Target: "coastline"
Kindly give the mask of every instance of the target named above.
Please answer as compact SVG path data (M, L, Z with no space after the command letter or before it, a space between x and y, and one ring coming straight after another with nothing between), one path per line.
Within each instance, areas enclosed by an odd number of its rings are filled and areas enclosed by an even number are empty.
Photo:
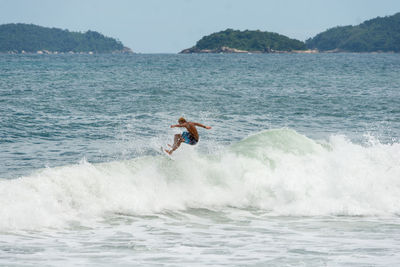
M213 53L217 54L222 53L237 53L244 54L242 53L251 54L261 54L274 53L278 54L287 53L297 53L312 54L319 53L319 51L315 49L311 50L312 49L304 50L298 50L284 51L269 49L264 51L256 50L252 51L248 50L242 50L225 46L224 46L214 49L198 49L194 47L187 49L182 50L179 54L183 54L204 53Z
M115 51L98 53L93 51L83 52L76 52L72 51L64 52L57 51L39 50L35 52L19 51L14 50L12 51L0 51L0 55L91 55L114 54L169 54L173 55L182 54L400 54L396 52L392 51L380 51L362 52L358 52L339 50L320 51L315 49L302 50L282 51L271 51L267 52L259 51L250 51L234 49L227 50L223 51L218 50L198 50L189 52L185 51L190 49L186 49L180 52L174 53L148 53L134 52L129 49L129 51L123 51L119 50Z
M285 51L273 50L271 49L267 51L253 51L241 50L233 48L227 47L223 47L211 50L207 49L199 49L193 48L185 49L177 54L333 54L340 53L363 54L399 54L394 51L381 51L359 52L349 51L336 49L332 50L325 50L321 51L317 49L297 50Z
M1 51L0 54L13 54L11 55L18 54L26 54L30 55L34 54L43 55L48 55L69 54L83 54L87 55L100 54L134 54L134 53L130 48L126 47L123 48L125 49L120 50L116 50L108 52L105 52L99 53L95 51L66 51L68 52L60 51L51 51L43 49L44 50L31 51L27 51L23 50L19 51L17 50L5 51Z

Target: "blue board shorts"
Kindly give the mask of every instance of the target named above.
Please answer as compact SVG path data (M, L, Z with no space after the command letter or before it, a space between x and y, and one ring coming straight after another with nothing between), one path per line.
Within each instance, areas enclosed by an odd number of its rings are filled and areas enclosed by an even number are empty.
M183 138L185 143L192 145L194 145L199 141L195 139L190 133L185 131L185 132L182 133L182 138Z

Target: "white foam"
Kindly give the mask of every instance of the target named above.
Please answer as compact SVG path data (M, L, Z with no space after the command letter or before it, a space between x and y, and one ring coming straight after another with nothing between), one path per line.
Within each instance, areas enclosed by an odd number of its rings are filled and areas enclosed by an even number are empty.
M163 156L148 156L130 160L96 164L85 162L75 165L41 170L27 177L11 180L0 180L0 230L11 229L34 229L42 227L64 227L75 221L84 224L101 219L104 214L112 213L146 214L168 210L182 210L196 207L219 209L226 207L253 208L266 210L272 215L395 215L400 213L400 144L381 144L377 142L364 146L352 143L343 136L333 136L327 143L322 145L291 130L274 130L263 132L250 137L218 153L200 154L186 145L174 153L174 162Z

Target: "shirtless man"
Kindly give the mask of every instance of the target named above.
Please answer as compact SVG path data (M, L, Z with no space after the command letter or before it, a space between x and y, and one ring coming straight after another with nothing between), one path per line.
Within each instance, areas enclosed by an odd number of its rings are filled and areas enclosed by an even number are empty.
M165 149L166 152L171 155L180 145L183 141L184 142L188 144L193 145L197 144L199 137L198 130L197 132L196 126L202 127L206 129L211 129L211 127L210 126L206 126L199 123L186 121L182 116L178 121L179 124L170 126L171 128L178 127L184 127L188 130L186 131L185 131L181 134L176 134L174 138L174 142L173 146L168 145L171 146L171 150L169 150Z

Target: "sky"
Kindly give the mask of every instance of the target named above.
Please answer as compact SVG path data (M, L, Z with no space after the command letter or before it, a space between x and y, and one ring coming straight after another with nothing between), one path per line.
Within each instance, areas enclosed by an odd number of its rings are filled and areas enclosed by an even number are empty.
M53 27L83 32L93 30L117 39L137 53L176 53L186 48L194 46L203 36L230 28L240 30L257 30L275 32L303 41L325 30L336 26L355 25L372 18L392 15L400 11L400 0L242 0L95 0L0 0L0 24L11 23L30 23L47 27Z

